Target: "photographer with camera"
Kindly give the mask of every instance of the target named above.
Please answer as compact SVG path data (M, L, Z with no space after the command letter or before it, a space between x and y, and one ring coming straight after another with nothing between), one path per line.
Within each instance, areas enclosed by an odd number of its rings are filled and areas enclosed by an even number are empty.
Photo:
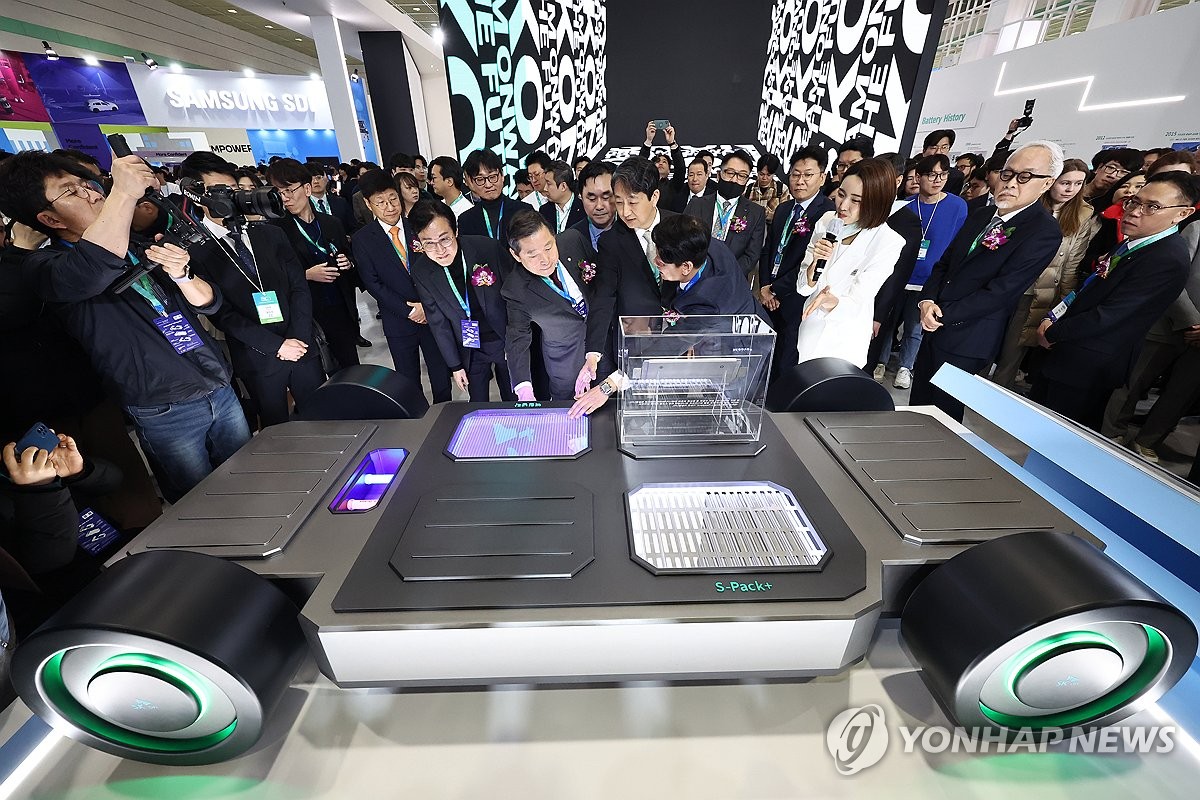
M23 152L0 163L0 209L17 220L52 237L50 246L29 255L22 268L32 289L60 315L68 332L86 349L94 367L136 429L139 439L166 499L175 502L249 439L249 429L237 398L230 385L230 371L219 349L201 327L197 314L213 314L221 305L221 293L206 281L191 274L188 251L160 239L153 243L130 237L135 205L158 181L143 160L130 156L114 159L112 167L113 187L106 199L81 178L73 162L50 153ZM154 267L119 293L112 286L138 265Z
M196 270L220 289L225 302L210 319L226 336L236 377L240 378L256 407L261 427L283 423L289 419L288 396L289 388L298 408L325 380L312 335L311 296L300 265L286 236L276 226L260 223L246 225L244 211L233 202L232 192L237 189L236 167L212 152L195 152L182 163L182 178L200 181L206 193L200 198L205 211L204 225L217 241L197 254Z

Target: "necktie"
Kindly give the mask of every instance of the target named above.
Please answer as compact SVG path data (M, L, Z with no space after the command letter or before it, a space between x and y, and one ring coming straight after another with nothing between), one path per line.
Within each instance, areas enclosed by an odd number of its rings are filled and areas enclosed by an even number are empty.
M252 279L256 281L259 279L257 268L252 253L239 236L230 233L226 238L226 241L231 244L238 259L248 272Z
M556 270L555 272L550 275L550 279L559 290L562 291L565 289L562 283L559 278Z
M327 198L321 198L318 203L319 210L326 214L330 214L330 209Z
M977 248L982 240L988 236L991 232L1004 224L1002 218L997 214L974 241L968 251L968 256Z
M409 269L409 261L407 249L402 237L400 235L400 227L394 225L389 228L389 232L391 236L393 243L405 269Z
M722 201L717 204L717 212L714 216L713 227L711 233L712 237L724 240L725 227L729 211L730 201Z
M657 283L661 286L662 280L660 271L655 263L656 249L652 237L651 231L647 229L638 231L638 235L641 241L648 262L651 268Z

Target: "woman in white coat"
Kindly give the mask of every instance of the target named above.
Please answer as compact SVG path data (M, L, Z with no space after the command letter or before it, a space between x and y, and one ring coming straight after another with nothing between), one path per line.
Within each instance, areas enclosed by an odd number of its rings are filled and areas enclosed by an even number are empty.
M821 357L841 358L861 367L865 365L873 328L874 300L881 287L894 270L905 242L903 237L886 224L895 192L896 174L891 164L883 159L864 159L850 168L833 194L835 209L817 220L798 280L798 293L807 297L799 327L798 350L800 362ZM827 240L826 233L835 217L844 226L836 244ZM816 262L823 259L827 264L817 276Z

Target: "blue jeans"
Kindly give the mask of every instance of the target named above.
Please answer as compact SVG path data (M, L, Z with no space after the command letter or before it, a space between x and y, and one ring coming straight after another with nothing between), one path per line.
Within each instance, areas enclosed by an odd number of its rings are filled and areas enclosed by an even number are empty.
M166 500L175 503L212 471L232 455L250 439L250 431L242 408L234 390L227 385L194 400L178 403L148 406L130 406L123 409L134 425L141 444Z
M903 294L901 302L903 306L902 313L902 338L899 358L901 367L911 370L914 365L924 332L920 320L920 312L917 306L920 295L920 291L906 290Z

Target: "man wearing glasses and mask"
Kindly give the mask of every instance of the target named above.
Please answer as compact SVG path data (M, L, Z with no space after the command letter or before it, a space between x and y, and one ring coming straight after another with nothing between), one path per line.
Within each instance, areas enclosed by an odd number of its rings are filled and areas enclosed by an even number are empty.
M1030 398L1098 432L1110 393L1127 381L1147 332L1185 288L1191 260L1188 246L1178 232L1178 226L1191 215L1200 196L1194 177L1183 172L1165 172L1151 177L1137 195L1124 200L1123 229L1126 239L1098 260L1096 269L1075 292L1070 294L1051 310L1038 329L1039 344L1048 351L1032 387Z
M485 237L457 235L457 222L453 210L443 202L426 200L416 203L407 219L422 250L412 258L412 275L432 334L458 388L468 393L472 402L490 401L489 385L494 373L502 401L516 400L505 356L506 306L501 294L503 257L498 243Z
M765 209L744 196L747 184L754 173L754 164L749 154L741 150L734 150L725 157L718 178L716 196L706 196L689 202L684 213L697 219L710 231L711 237L723 241L733 253L746 276L752 276L758 264L764 240L766 226Z
M941 366L947 362L969 373L981 373L991 364L999 350L1009 320L1021 296L1055 254L1063 238L1058 223L1039 200L1061 172L1064 158L1061 148L1053 142L1036 141L1015 150L998 176L994 206L970 215L924 283L918 304L924 334L913 370L909 405L933 404L961 422L964 405L929 382Z

